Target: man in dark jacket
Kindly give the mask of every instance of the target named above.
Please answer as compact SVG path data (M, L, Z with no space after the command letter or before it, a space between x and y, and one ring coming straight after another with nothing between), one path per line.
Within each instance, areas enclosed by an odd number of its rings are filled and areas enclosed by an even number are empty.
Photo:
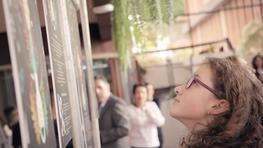
M129 126L128 117L126 112L125 109L126 106L124 101L111 94L110 89L109 83L107 81L103 76L96 76L95 79L96 94L98 102L99 116L99 127L100 131L101 147L104 148L129 148L129 142L128 138Z

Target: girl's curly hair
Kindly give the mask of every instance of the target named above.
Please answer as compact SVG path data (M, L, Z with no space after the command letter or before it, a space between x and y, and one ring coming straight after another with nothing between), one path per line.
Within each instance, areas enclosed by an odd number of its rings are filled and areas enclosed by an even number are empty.
M199 131L193 133L183 140L182 147L193 148L259 148L263 148L263 86L259 80L255 76L247 67L229 58L220 59L218 58L210 58L207 60L213 73L213 79L214 89L221 93L221 98L225 98L229 103L230 110L224 113L214 117L212 121L208 125L206 129Z

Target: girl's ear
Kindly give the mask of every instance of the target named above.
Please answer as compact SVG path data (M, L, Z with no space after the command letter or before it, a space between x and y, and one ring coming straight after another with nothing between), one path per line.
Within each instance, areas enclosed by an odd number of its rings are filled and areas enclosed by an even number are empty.
M222 100L217 100L211 107L209 111L209 114L212 115L217 115L225 112L230 110L229 102L227 100L221 99Z

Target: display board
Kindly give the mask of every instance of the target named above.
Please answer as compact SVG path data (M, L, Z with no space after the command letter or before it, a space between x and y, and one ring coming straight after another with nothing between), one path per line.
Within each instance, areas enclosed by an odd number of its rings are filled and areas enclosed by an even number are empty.
M85 147L92 147L92 134L90 118L88 97L87 92L86 83L84 75L83 64L84 57L84 53L81 49L80 37L79 28L77 17L77 13L80 9L79 4L81 4L77 1L68 0L66 1L67 13L67 18L69 21L70 38L71 48L71 52L73 57L74 63L74 70L76 74L77 89L79 101L81 117L82 133Z
M62 37L65 52L67 59L66 63L67 71L69 74L69 79L70 83L69 87L70 91L71 113L72 115L73 139L74 147L81 147L79 148L86 147L93 147L91 124L91 120L89 106L88 97L82 62L82 53L80 40L79 25L77 14L80 9L80 1L76 0L58 0L61 11L60 10L61 19L59 20L62 24L60 27L62 28L63 38Z
M69 86L68 77L69 73L66 71L66 67L65 60L66 60L64 48L63 49L62 31L60 26L64 23L60 19L60 12L59 1L55 0L49 0L47 1L42 1L43 3L45 19L47 34L49 51L50 63L53 85L54 99L56 110L56 116L58 135L59 143L60 147L66 147L66 146L72 138L72 127L71 108L69 95L69 91L68 84Z
M13 74L15 86L16 96L19 114L19 120L23 148L32 147L46 148L49 147L56 147L56 141L54 130L53 121L51 117L50 95L49 90L47 72L46 65L39 19L36 1L34 0L3 0L4 11L7 29L8 38Z

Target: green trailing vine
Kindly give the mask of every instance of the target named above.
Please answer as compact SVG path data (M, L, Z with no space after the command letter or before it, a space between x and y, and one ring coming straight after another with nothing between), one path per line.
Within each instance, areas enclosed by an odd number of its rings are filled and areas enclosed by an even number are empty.
M129 59L131 43L131 35L129 30L130 26L130 22L128 19L128 14L127 10L128 6L128 1L124 0L113 0L114 9L113 14L113 21L112 19L113 27L113 41L116 49L118 53L119 60L121 64L124 68L128 65L127 60Z
M132 50L139 50L136 52L140 52L151 49L151 50L157 47L157 43L159 39L167 35L167 32L161 31L167 26L173 23L176 15L182 13L183 9L183 0L113 0L112 2L114 6L113 17L113 24L112 31L115 48L118 52L119 60L121 64L123 69L125 69L129 66L132 52Z
M241 51L243 55L256 54L261 52L262 54L263 50L263 23L251 22L253 23L248 24L244 29L242 36L241 45Z

